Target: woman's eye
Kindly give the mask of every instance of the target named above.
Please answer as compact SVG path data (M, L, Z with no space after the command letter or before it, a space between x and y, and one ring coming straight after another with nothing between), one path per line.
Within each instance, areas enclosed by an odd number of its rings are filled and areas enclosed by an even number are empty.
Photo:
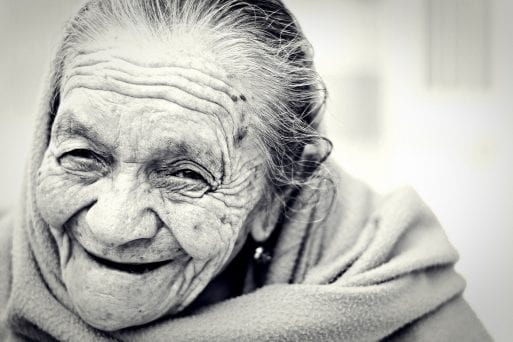
M191 163L180 163L183 165L173 165L163 166L153 170L149 175L149 180L151 184L157 188L161 189L168 194L178 193L184 195L194 197L200 197L211 188L209 173L200 166L195 164L191 166Z
M77 158L90 159L94 159L96 155L95 154L95 153L90 150L86 149L75 149L64 154L64 156L68 156Z
M77 149L64 153L58 160L61 166L69 170L74 171L81 171L85 172L90 171L101 171L106 165L104 159L93 151L86 149Z
M205 181L204 177L197 172L194 171L189 169L182 169L184 170L179 170L173 173L172 176L180 178L191 179L189 180Z

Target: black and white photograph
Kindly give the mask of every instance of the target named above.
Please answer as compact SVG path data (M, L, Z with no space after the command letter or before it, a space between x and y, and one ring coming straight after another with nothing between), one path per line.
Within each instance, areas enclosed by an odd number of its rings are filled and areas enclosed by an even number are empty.
M434 341L513 341L513 276L513 0L0 0L0 317L0 341L280 341Z

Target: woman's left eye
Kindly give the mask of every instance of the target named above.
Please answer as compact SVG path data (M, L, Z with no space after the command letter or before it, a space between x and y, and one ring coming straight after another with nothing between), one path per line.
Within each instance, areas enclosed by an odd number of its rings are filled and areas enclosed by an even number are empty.
M193 180L201 181L205 182L205 180L203 176L197 172L189 169L183 169L175 172L171 174L171 176Z
M179 193L187 196L198 197L202 196L207 191L211 188L210 173L201 166L194 163L187 162L184 162L173 165L164 165L153 170L149 175L149 180L152 185L163 190L168 194Z

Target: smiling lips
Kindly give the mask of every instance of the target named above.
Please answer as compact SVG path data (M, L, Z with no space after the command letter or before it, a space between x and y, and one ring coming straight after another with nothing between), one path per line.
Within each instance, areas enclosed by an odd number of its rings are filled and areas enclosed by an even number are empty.
M125 272L139 274L150 272L155 270L160 267L165 265L171 262L173 260L166 260L157 262L147 263L120 263L101 258L92 254L85 250L89 257L98 263L106 267L120 271Z
M70 234L73 241L76 246L80 248L87 257L98 264L109 269L128 273L137 274L142 274L157 270L159 268L170 263L176 259L169 259L160 261L140 263L120 262L113 261L97 255L90 251L79 242L74 235L75 234Z

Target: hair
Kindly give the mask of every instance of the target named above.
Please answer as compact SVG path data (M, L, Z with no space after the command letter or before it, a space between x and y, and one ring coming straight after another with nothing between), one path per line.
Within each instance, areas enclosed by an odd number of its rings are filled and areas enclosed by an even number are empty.
M100 39L110 29L118 27L135 31L140 34L163 40L176 35L209 32L205 48L214 53L218 62L234 75L243 75L252 93L262 106L252 118L250 126L262 151L266 154L267 178L274 190L273 194L284 195L288 190L302 187L317 174L320 167L331 151L331 143L320 135L319 126L325 103L326 93L324 85L314 68L312 49L295 19L280 0L92 0L87 2L69 22L57 56L57 76L51 116L55 116L59 103L59 83L67 58L77 51L84 42ZM315 146L315 157L305 157L305 146Z

